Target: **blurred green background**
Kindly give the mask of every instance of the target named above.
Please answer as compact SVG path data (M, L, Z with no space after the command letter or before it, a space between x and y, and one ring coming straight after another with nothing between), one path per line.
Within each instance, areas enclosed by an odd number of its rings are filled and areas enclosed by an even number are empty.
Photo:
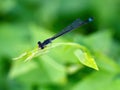
M0 90L120 90L120 0L0 0ZM81 65L77 67L77 65L69 62L70 54L67 55L63 52L59 52L59 49L56 49L56 53L53 52L51 56L38 57L26 63L23 61L14 61L11 59L18 56L26 50L30 50L34 48L39 40L42 41L52 36L68 25L73 21L78 18L84 20L92 16L94 18L94 22L88 24L81 27L76 30L69 33L55 40L54 42L73 42L78 43L86 47L90 52L94 58L100 70L96 71L92 69L85 66ZM48 63L52 61L56 65L60 66L59 70ZM70 73L70 70L66 71L63 67L68 67L73 70ZM59 58L59 54L61 57L63 58Z

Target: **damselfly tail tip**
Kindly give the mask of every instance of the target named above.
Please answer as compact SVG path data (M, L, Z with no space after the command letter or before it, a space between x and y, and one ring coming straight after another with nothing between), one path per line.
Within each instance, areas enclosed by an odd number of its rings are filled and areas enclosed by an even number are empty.
M93 21L93 17L91 17L87 19L89 20L87 21L92 22Z

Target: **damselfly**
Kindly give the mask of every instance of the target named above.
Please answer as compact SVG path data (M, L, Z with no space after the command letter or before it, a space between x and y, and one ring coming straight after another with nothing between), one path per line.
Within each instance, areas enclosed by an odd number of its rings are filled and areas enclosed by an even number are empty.
M39 48L44 49L44 47L50 43L55 39L65 34L66 33L67 33L83 25L93 21L93 18L91 17L87 19L88 20L83 21L79 19L76 20L65 28L59 33L50 38L49 38L45 40L41 43L39 40L38 43Z

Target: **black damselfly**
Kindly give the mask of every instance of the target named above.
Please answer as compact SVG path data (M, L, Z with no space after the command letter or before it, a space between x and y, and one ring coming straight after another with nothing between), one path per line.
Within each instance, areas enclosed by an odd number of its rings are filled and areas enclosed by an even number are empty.
M42 42L38 41L39 48L44 49L45 46L50 43L55 39L60 36L64 35L64 34L69 32L83 25L93 21L93 18L89 17L91 18L86 19L88 20L82 21L79 19L76 20L65 28L59 33L50 38L49 38L45 40L41 43Z

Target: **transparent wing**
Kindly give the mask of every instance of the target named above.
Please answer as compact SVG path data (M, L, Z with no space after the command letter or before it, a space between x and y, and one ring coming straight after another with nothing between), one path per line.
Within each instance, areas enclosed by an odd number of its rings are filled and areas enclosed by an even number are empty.
M85 23L81 20L79 19L76 20L65 28L59 33L50 38L52 40L53 40L62 35L75 29L76 28L77 28L83 24Z

